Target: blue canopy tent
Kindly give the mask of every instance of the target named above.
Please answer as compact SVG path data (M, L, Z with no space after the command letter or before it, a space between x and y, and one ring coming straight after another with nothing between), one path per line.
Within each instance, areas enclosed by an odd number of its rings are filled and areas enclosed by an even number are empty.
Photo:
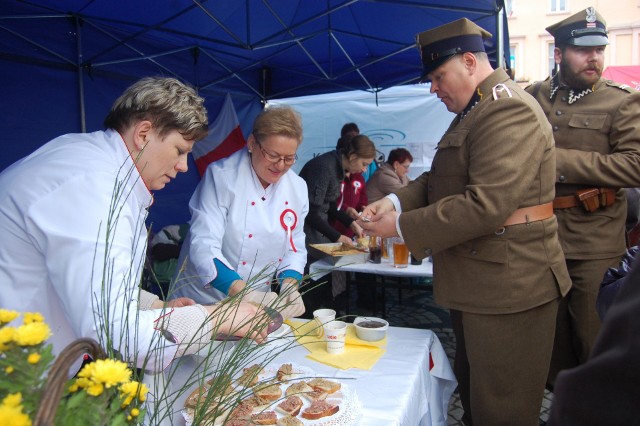
M3 100L0 104L0 131L3 136L0 171L59 134L99 130L112 101L132 82L146 75L174 76L195 86L205 98L213 121L226 93L231 93L244 134L248 134L252 120L266 101L273 99L350 90L366 90L374 94L388 87L417 82L421 67L414 40L416 33L465 16L495 35L488 45L488 54L496 67L510 54L503 0L459 0L447 3L428 0L101 0L0 0L0 82ZM187 220L186 203L198 179L197 172L182 176L157 195L154 211L162 211L156 222L162 224Z

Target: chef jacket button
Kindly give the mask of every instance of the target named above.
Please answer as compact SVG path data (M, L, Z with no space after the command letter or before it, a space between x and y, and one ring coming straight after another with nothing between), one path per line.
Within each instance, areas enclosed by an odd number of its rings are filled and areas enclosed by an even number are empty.
M564 96L560 99L564 102L568 101L567 100L567 97L565 96Z
M247 264L246 260L245 262L244 260L242 263L243 266Z
M554 113L558 116L560 116L564 113L562 111L558 110Z
M554 125L553 127L553 131L556 131L560 128L558 126Z
M255 202L251 202L252 207L254 204L255 206Z
M473 249L471 252L471 255L475 256L478 253L477 250Z
M585 121L584 124L585 126L589 126L589 121Z
M432 249L428 248L429 249L425 249L425 253L428 257L429 256L432 254Z
M282 259L280 258L279 257L278 262L282 262Z
M560 175L559 178L559 182L564 182L566 181L566 177L564 175Z
M254 236L251 234L249 234L248 237L251 238Z
M289 204L288 201L285 201L285 205L288 205Z

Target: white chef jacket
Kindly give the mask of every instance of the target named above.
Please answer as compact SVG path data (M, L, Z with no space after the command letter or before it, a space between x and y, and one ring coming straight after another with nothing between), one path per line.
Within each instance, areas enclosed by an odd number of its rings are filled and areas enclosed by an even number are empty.
M218 276L213 260L217 258L231 269L236 271L244 281L261 290L269 289L267 284L276 272L293 269L303 275L307 255L303 226L309 207L306 182L290 169L275 183L264 189L251 164L249 152L243 148L229 157L213 163L209 166L191 198L189 205L192 217L189 231L181 250L172 297L184 296L193 298L197 303L208 304L221 300L227 296L214 288L203 288ZM290 233L286 230L289 223Z
M145 225L146 210L152 202L152 196L142 180L121 137L115 130L85 134L67 134L54 139L27 157L15 163L0 174L0 307L13 310L42 313L52 329L51 341L56 354L76 338L89 337L104 342L104 332L98 329L96 315L103 316L101 322L109 324L114 347L127 358L139 366L148 354L157 368L166 366L174 357L177 347L154 331L154 323L161 310L138 311L138 290L145 252L147 236ZM109 267L103 276L105 262ZM104 281L105 295L101 294ZM109 212L118 212L110 218Z

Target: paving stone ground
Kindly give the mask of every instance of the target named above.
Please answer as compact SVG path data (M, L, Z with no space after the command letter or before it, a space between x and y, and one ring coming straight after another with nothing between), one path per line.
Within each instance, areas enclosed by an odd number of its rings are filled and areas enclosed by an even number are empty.
M437 335L453 367L455 352L455 339L448 311L434 302L430 279L416 279L412 284L418 286L419 290L408 290L386 289L385 294L386 316L391 326L431 329ZM379 302L375 311L369 307L358 306L356 289L353 285L350 296L350 315L381 315L381 303ZM458 396L455 392L450 401L448 416L448 425L453 426L464 425L461 421L463 410ZM551 392L546 392L541 409L540 418L541 425L547 421L553 396ZM382 298L378 293L378 299Z

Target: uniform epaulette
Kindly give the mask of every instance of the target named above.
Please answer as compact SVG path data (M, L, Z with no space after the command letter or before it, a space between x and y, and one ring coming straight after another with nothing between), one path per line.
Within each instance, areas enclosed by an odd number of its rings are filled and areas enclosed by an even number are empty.
M501 83L499 83L492 88L492 91L493 99L496 100L500 98L509 98L513 97L513 96L510 89L505 85Z
M625 91L629 93L632 93L636 91L629 86L629 85L612 81L613 80L604 79L604 83L608 86L613 87L615 87Z

